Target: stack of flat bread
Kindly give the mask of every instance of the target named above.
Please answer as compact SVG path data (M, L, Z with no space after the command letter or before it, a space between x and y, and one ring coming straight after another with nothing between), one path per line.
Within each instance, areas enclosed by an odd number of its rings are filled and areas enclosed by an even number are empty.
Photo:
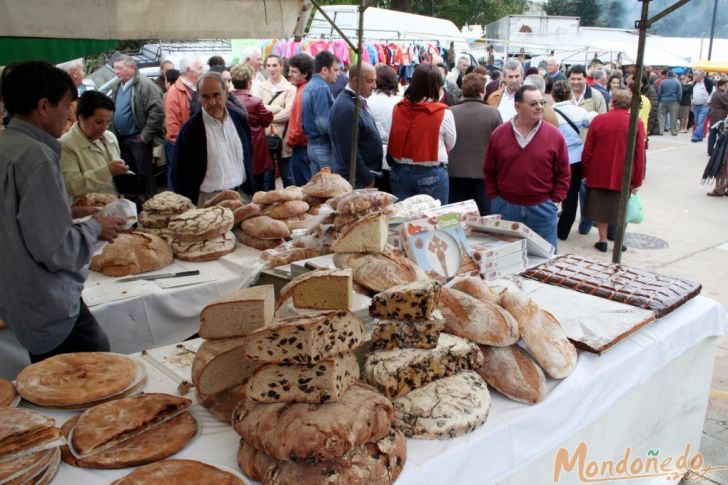
M253 203L257 209L257 213L243 221L240 226L235 232L238 239L241 243L259 250L266 250L274 248L283 243L286 238L290 237L292 230L306 228L307 213L309 209L308 203L304 201L304 194L300 187L291 186L284 189L277 189L269 191L258 191L253 196Z
M60 461L61 452L58 448L62 442L60 432L55 426L55 420L30 410L5 407L0 407L0 483L25 483L46 484L50 482L56 474Z
M246 399L239 404L232 418L233 426L242 439L238 455L239 466L248 476L265 484L320 484L322 476L330 483L364 484L373 483L392 484L399 474L406 458L406 441L401 433L392 429L393 410L390 401L368 385L359 383L360 369L352 351L362 345L364 338L364 326L360 319L348 311L335 311L326 313L276 321L247 335L242 343L245 357L259 364L246 385Z
M274 313L275 296L272 284L252 287L236 290L209 303L201 312L199 335L205 340L199 348L193 361L191 374L198 401L216 418L229 424L234 409L244 396L245 386L257 365L245 357L242 350L243 340L246 335L272 322Z
M145 202L143 206L143 211L138 214L139 228L142 232L151 233L166 239L168 236L167 228L171 219L174 215L181 214L195 207L191 200L181 195L168 191L164 191L154 196Z
M186 261L199 262L213 260L230 253L235 249L236 242L232 230L234 223L233 211L226 207L216 205L208 208L191 209L183 213L175 215L170 218L167 230L172 239L171 247L176 258Z
M369 308L370 315L377 318L371 340L373 352L368 356L365 365L365 374L368 382L392 400L395 413L393 426L408 437L423 439L449 439L472 431L486 421L490 407L490 397L486 383L475 371L483 365L483 357L477 345L462 338L442 332L445 323L437 310L442 290L440 283L426 280L393 287L375 295Z
M476 370L489 385L510 399L527 404L537 403L546 398L547 386L544 371L552 378L559 379L567 377L576 367L577 353L556 319L521 292L506 290L497 295L480 277L463 276L455 279L442 292L439 308L445 319L445 330L477 343L484 356L483 365Z
M63 409L74 409L85 408L112 399L129 395L139 391L144 385L146 378L143 367L137 364L132 358L118 354L99 352L81 352L57 355L31 365L22 370L16 378L16 387L18 392L24 399L37 405Z
M68 444L62 448L63 460L70 465L87 468L108 469L115 469L155 462L171 456L184 448L197 433L198 427L197 420L187 411L192 403L189 399L160 393L150 393L110 401L97 405L70 419L63 424L62 431Z

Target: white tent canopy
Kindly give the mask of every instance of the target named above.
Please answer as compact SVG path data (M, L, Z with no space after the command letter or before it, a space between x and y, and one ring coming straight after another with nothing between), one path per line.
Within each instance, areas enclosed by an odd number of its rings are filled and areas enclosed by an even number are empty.
M288 37L292 35L305 0L174 0L170 2L155 0L0 0L0 31L2 36L17 37L70 38L83 39L161 39L238 38L242 37L257 38Z

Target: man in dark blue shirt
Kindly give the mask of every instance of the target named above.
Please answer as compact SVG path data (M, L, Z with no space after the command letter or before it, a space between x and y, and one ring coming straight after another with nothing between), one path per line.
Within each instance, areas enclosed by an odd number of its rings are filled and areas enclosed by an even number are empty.
M376 73L374 67L369 63L361 62L360 110L358 138L357 145L358 149L356 167L356 188L373 187L376 173L381 172L383 152L381 139L373 117L368 111L366 99L372 94L376 84ZM349 83L336 99L331 109L329 117L329 130L333 150L333 171L348 179L350 172L350 165L352 138L352 127L355 104L356 88L358 80L356 65L352 65L350 72Z

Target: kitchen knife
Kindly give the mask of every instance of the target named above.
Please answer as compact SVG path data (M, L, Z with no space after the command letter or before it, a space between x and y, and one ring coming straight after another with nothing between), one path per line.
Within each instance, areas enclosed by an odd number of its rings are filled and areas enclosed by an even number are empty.
M148 280L148 281L160 279L179 277L188 276L199 275L201 271L197 270L193 270L189 271L186 271L174 273L159 274L153 275L142 276L138 276L127 278L117 280L117 282L128 282L142 280Z

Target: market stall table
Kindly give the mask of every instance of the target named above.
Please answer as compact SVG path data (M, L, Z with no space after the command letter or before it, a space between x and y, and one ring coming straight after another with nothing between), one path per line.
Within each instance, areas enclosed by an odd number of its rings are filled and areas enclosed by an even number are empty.
M692 454L698 449L707 403L716 345L728 322L725 311L716 301L698 296L667 316L644 328L600 356L580 351L576 372L563 381L549 380L549 395L542 403L530 406L510 401L494 391L491 412L486 424L464 437L443 441L408 440L408 459L397 484L467 483L552 483L556 450L563 446L572 454L579 442L588 444L589 460L621 460L629 447L633 457L646 457L648 450L658 450L661 459L682 455L687 442L692 444ZM235 469L239 438L230 427L211 418L207 411L196 405L192 409L202 425L202 433L174 457L195 459ZM178 381L186 377L198 339L170 347L152 350L149 356L137 356L146 364L149 380L146 391L176 393ZM109 471L80 469L62 464L55 483L103 484L127 474L130 469ZM68 412L43 410L60 424L73 415ZM559 483L581 483L575 471L561 473ZM652 479L657 483L677 483L681 478L677 475L668 481L664 475Z
M82 296L92 313L109 337L112 352L128 354L146 349L178 342L195 334L199 327L199 313L204 306L221 295L238 288L251 285L256 279L261 268L260 251L239 244L234 252L214 261L197 263L175 260L171 265L148 274L170 273L189 270L200 270L199 276L164 279L152 281L118 282L119 278L114 278L92 271L87 279ZM30 363L26 351L8 329L0 331L0 377L13 380L21 369Z

